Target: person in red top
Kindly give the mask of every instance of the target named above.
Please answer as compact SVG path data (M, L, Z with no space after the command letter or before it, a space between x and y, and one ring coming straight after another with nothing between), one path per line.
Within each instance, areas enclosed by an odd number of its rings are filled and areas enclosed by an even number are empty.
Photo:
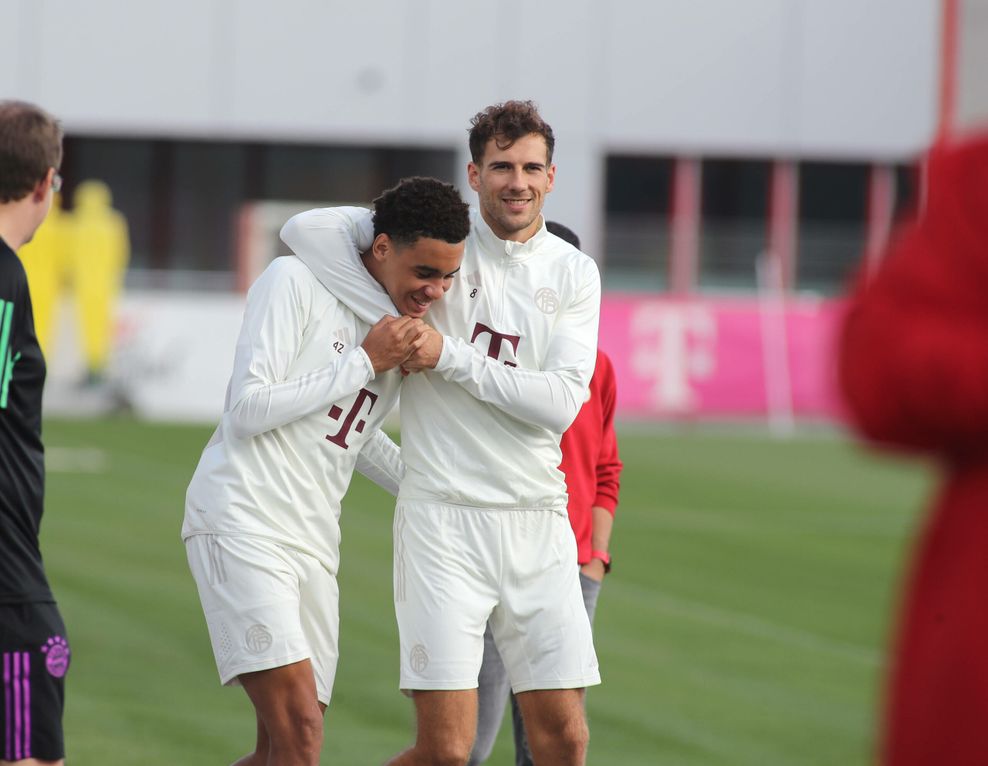
M988 763L988 413L988 133L934 149L930 158L927 204L919 219L897 238L874 277L863 281L852 297L839 344L839 373L843 392L857 430L870 441L932 455L942 467L943 480L916 547L906 585L885 697L879 759L882 766L962 766Z
M617 389L613 366L608 356L598 348L595 369L588 392L588 397L574 422L561 438L562 461L559 467L565 475L569 498L568 515L576 538L578 559L583 574L599 583L610 568L609 544L614 515L618 502L622 463L619 458L614 422Z
M610 569L609 545L615 510L618 502L622 464L619 455L614 426L616 399L616 381L611 360L598 348L595 368L585 402L573 423L561 437L562 460L560 466L565 476L568 494L568 515L577 541L577 560L586 608L592 623L603 577ZM485 636L484 655L478 681L478 729L468 766L476 766L488 759L500 727L510 690L507 676L488 626ZM517 766L532 766L533 760L526 738L520 710L514 698L510 694ZM580 249L579 238L570 229L555 222L546 221L547 230Z

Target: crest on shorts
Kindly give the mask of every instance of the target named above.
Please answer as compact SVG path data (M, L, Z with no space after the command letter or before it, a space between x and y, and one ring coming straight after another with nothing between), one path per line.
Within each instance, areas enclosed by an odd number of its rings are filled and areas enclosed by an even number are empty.
M559 309L559 296L552 288L544 287L536 291L534 300L536 307L545 314L553 314Z
M425 648L422 644L417 644L411 648L409 659L412 670L418 673L424 672L429 663L429 657Z
M246 649L254 654L260 654L266 651L271 647L273 639L271 634L265 625L255 624L246 631L245 638Z
M70 652L68 644L65 638L60 635L55 635L48 638L45 644L41 646L41 651L45 656L46 668L51 675L56 678L61 678L65 676L69 665Z

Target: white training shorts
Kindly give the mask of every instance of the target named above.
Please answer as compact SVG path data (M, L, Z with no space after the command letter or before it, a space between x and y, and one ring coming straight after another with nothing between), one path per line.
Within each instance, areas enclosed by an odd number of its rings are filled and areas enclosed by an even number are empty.
M399 499L394 520L394 597L400 637L400 686L402 690L453 690L477 688L484 647L484 634L488 620L514 692L585 687L600 683L598 665L580 583L575 539L567 517L548 510L482 509Z
M313 556L262 538L203 534L191 536L185 541L189 565L197 585L221 682L225 685L237 685L240 674L279 667L309 659L313 668L318 701L329 705L338 663L339 595L336 577Z

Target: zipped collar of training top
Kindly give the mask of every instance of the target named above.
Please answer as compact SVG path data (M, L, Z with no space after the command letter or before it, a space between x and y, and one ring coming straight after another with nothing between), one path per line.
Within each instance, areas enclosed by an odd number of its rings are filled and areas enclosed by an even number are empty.
M532 237L525 242L520 242L501 239L493 232L478 209L474 213L473 232L482 248L487 252L503 252L508 262L521 262L536 254L539 247L544 244L548 236L544 216L540 214L540 227Z

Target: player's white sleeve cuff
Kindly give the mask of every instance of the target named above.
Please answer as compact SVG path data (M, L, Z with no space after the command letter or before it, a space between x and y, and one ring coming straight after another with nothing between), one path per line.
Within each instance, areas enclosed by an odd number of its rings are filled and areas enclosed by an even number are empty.
M368 382L372 381L377 377L372 363L362 346L356 346L353 351L362 362L369 375Z
M401 459L399 447L379 428L364 445L358 453L356 467L357 471L394 496L398 494L401 480L405 472L405 467Z
M434 370L446 380L459 385L477 399L497 407L509 415L530 424L541 426L555 433L562 433L572 422L581 406L586 387L577 374L564 371L545 371L506 366L487 356L464 339L444 336L443 350Z
M435 371L441 375L444 379L449 380L456 367L457 361L457 351L460 350L463 344L460 340L444 334L442 349L439 358L435 367Z

